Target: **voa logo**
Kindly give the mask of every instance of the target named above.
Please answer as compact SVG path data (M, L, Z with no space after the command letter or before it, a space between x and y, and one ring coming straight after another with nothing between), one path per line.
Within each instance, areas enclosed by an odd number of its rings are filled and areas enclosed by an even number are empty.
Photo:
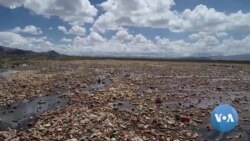
M212 111L211 116L211 123L215 129L221 132L228 132L232 130L237 126L238 122L238 116L237 111L233 107L228 104L221 104L218 106Z
M215 117L217 122L221 122L222 120L226 122L234 122L234 119L232 114L225 115L221 114L215 114Z

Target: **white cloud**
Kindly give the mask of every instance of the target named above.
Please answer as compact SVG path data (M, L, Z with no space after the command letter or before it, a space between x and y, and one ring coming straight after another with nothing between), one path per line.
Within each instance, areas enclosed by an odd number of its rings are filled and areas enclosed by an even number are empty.
M126 26L147 27L160 27L168 25L168 24L171 19L175 20L177 18L170 9L174 4L175 4L173 0L153 0L155 1L149 0L126 0L128 1L120 0L109 0L105 2L104 2L100 5L106 12L97 19L93 27L93 31L103 32L108 29L109 30L113 30L120 26Z
M216 36L220 38L221 37L227 37L228 35L228 33L224 32L216 32Z
M84 54L90 56L98 55L101 56L143 56L144 55L149 56L147 55L155 56L157 53L157 47L151 42L153 41L148 40L142 35L141 34L135 35L136 39L130 39L130 41L124 42L122 38L122 40L118 40L118 37L117 39L115 34L112 38L112 39L108 40L104 38L99 34L95 32L91 32L90 35L85 38L77 37L75 37L73 44L74 47L77 47L78 52L78 56ZM132 35L128 33L128 35Z
M208 8L204 5L199 5L194 8L194 10L186 9L180 16L181 22L180 22L174 25L172 30L174 31L175 29L179 31L190 31L195 32L202 31L206 32L215 31L225 31L237 29L250 29L250 13L246 13L244 14L240 11L236 13L228 14L224 14L226 13L216 11L214 8Z
M62 38L59 44L52 44L47 37L27 37L20 33L41 34L41 30L36 27L27 27L22 28L18 27L9 32L0 32L0 44L6 46L16 47L24 49L41 50L45 50L52 49L62 53L78 55L99 55L140 56L163 57L180 57L189 56L224 55L243 54L250 53L250 34L242 39L236 39L232 37L231 31L244 32L250 31L250 13L244 13L240 11L235 13L227 13L217 11L204 5L198 5L193 9L186 9L183 11L174 11L172 8L175 4L173 0L108 0L99 5L105 11L96 20L88 35L86 35L86 29L83 27L85 23L92 23L97 13L97 9L87 0L75 0L74 2L66 0L46 0L42 1L36 0L1 0L0 5L4 6L14 8L22 5L37 14L45 16L57 16L71 25L68 29L63 26L58 26L58 30L62 31L65 34L75 35L74 39ZM168 29L172 32L184 32L190 34L185 40L171 40L166 38L156 37L154 41L146 38L144 34L128 32L133 29L129 27L143 27ZM103 35L108 30L116 31L114 35L109 40Z
M145 37L141 34L137 34L133 39L132 42L135 43L149 43L150 41Z
M94 18L97 14L97 9L88 1L90 0L75 0L73 1L65 0L18 0L0 0L0 5L2 5L10 8L22 6L21 5L26 8L32 10L34 13L48 17L53 16L57 16L61 19L73 25L82 25L85 23L92 23L94 20Z
M28 44L28 41L20 35L15 33L9 32L0 32L0 41L1 45L9 47L16 47L23 46Z
M66 34L68 33L67 29L63 26L58 26L58 30L59 30Z
M17 27L11 30L12 32L19 33L26 33L36 35L42 34L43 33L40 28L37 27L33 25L27 25L29 26L25 26L24 28Z
M49 41L48 41L46 36L40 37L26 37L21 35L17 33L9 32L5 31L7 32L0 32L0 45L8 47L17 48L25 50L31 50L40 52L44 51L53 50L55 46Z
M88 42L101 43L106 41L106 39L101 36L101 35L96 32L91 32L89 36L86 38L90 41Z
M60 40L63 42L67 43L72 42L72 39L66 38L64 37Z
M187 32L185 31L194 32L220 31L237 30L250 30L250 13L243 13L239 11L235 13L228 14L224 12L220 12L201 4L196 6L193 10L189 9L186 9L182 12L178 12L171 9L175 4L174 0L126 0L128 1L120 0L107 0L99 5L104 9L104 13L100 16L96 20L91 31L98 32L104 32L107 30L119 30L120 27L127 26L141 27L162 28L168 29L173 32ZM44 1L36 0L1 0L0 5L8 7L17 7L22 5L26 8L31 9L35 13L46 16L57 16L63 20L73 25L82 25L85 23L90 23L94 22L94 18L97 14L97 9L87 0L76 0L73 2L66 0L42 0Z
M86 29L77 25L73 25L68 31L64 26L58 26L58 30L62 31L64 34L70 34L80 36L84 36L86 32Z
M196 31L210 31L211 29L214 30L214 28L221 29L221 28L225 28L224 26L227 21L227 17L224 13L215 11L216 10L212 8L208 9L206 6L202 5L199 5L195 7L194 10L186 9L180 16L182 23L181 21L178 25L177 23L174 28L176 28L183 31L187 30Z
M75 25L71 27L68 32L70 34L81 36L84 36L86 32L85 28L81 27L77 25Z
M73 43L74 41L74 45L78 46L82 46L95 45L103 43L107 41L106 39L96 32L91 32L87 37L83 37L85 38L79 36L75 37Z
M118 31L117 32L112 38L112 40L116 40L122 42L127 42L132 40L133 39L133 35L129 33L128 32L126 29L121 29Z
M118 25L115 22L115 15L114 17L113 13L109 12L106 12L106 13L98 17L93 26L91 29L92 31L96 32L100 32L104 33L107 30L116 30L118 29Z
M163 52L169 52L169 56L175 57L186 56L202 56L223 55L230 55L245 54L249 54L250 52L250 45L249 47L250 41L250 35L240 40L237 40L233 38L222 39L221 42L216 36L208 35L207 36L203 36L198 38L196 38L195 42L187 42L183 40L180 40L172 41L168 39L164 38L156 38L157 43L155 44L162 49L163 49Z
M9 7L11 9L15 9L17 7L21 6L23 4L24 0L1 0L0 3L0 5L7 7Z
M245 54L250 53L250 35L240 40L231 37L219 40L216 36L209 35L198 38L191 42L186 41L182 40L170 40L166 38L162 38L158 37L155 38L155 43L147 38L140 34L134 35L134 36L129 33L125 34L134 37L128 41L124 42L122 37L121 40L115 39L116 35L109 40L103 37L99 34L95 32L90 33L87 37L76 36L72 42L71 39L64 38L60 41L66 42L68 44L54 44L50 42L46 36L40 37L26 37L22 35L16 33L10 32L0 32L0 45L9 47L13 47L22 49L38 51L43 51L54 50L58 52L70 55L84 55L91 56L89 55L110 56L131 56L158 57L176 57L199 56L222 55L228 55ZM124 32L125 31L120 31L120 33Z
M157 0L153 1L149 0L108 0L99 5L104 9L105 13L98 17L93 26L92 30L98 32L104 32L107 30L118 30L118 27L124 26L129 27L142 27L159 28L163 28L168 29L173 32L203 32L218 31L222 32L232 30L250 30L250 13L243 13L240 11L236 13L227 14L223 12L219 12L212 8L208 8L204 5L198 5L192 10L186 9L182 12L178 12L171 9L171 7L175 4L173 0Z
M200 32L191 34L187 37L189 37L189 39L193 40L197 40L202 38L210 36L214 36L218 38L223 38L228 36L228 33L224 32L213 32L209 31L207 32Z

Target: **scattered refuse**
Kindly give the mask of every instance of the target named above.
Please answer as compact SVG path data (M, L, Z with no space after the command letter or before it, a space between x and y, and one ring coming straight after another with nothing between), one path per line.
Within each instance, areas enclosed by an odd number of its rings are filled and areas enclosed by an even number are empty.
M242 81L243 76L246 76L249 71L249 67L243 63L244 67L226 67L221 64L217 64L214 66L204 63L192 63L188 64L179 62L178 63L160 62L127 61L125 66L124 62L116 61L97 61L93 64L93 60L65 61L54 61L33 63L36 68L31 65L25 69L34 69L24 71L15 77L10 77L0 84L0 104L4 106L0 108L0 140L102 140L173 140L177 141L186 140L205 140L210 141L219 140L249 140L249 100L250 98L248 81ZM223 102L231 104L235 106L242 117L236 129L229 133L219 133L212 128L209 124L209 120L211 109ZM61 91L58 93L52 93L57 89ZM240 71L245 72L242 77Z
M190 122L190 117L182 115L180 117L180 121L183 122Z

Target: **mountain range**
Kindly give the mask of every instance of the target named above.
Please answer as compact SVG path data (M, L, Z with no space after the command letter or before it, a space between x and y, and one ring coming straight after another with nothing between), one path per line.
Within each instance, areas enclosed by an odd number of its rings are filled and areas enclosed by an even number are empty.
M63 56L63 55L58 53L58 52L52 50L47 52L36 52L28 50L24 50L7 47L0 46L0 56L34 56L38 55L45 56ZM238 55L220 56L213 56L195 57L180 58L176 58L174 59L187 60L226 60L243 61L250 61L250 54L240 54L242 55ZM172 59L170 58L166 58L167 60ZM162 59L164 60L164 58L159 58ZM142 59L144 58L140 58L138 59ZM118 57L113 57L116 58ZM111 56L110 58L112 58Z
M60 54L55 51L52 50L47 52L36 52L28 50L25 50L12 48L0 46L0 56L22 56L20 55L27 56L34 56L38 55L45 56L60 56Z

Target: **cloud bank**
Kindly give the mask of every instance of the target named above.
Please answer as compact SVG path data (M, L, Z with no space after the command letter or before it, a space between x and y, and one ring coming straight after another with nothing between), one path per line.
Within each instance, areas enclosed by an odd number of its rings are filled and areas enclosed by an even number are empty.
M60 41L53 43L45 36L40 28L33 25L28 25L24 27L16 27L8 31L0 31L0 44L6 46L39 51L53 50L70 55L128 56L163 57L177 57L200 56L227 55L245 54L250 53L250 34L246 34L242 39L236 38L230 33L238 32L239 33L250 33L250 13L244 13L240 10L234 13L223 12L217 11L213 8L209 8L205 5L201 4L192 9L186 9L182 11L172 10L176 4L174 0L116 0L108 0L96 5L92 5L89 0L76 0L72 1L64 0L46 0L42 1L38 0L1 0L0 5L11 8L24 7L34 12L35 14L47 17L56 16L68 24L70 28L58 25L56 30L65 35ZM135 28L143 28L158 29L175 34L187 34L186 38L180 39L169 39L168 37L156 36L153 38L147 38L144 34L132 31ZM30 37L23 34L40 35L37 37ZM111 37L105 36L110 32L114 33ZM90 24L90 27L86 27L86 24Z

